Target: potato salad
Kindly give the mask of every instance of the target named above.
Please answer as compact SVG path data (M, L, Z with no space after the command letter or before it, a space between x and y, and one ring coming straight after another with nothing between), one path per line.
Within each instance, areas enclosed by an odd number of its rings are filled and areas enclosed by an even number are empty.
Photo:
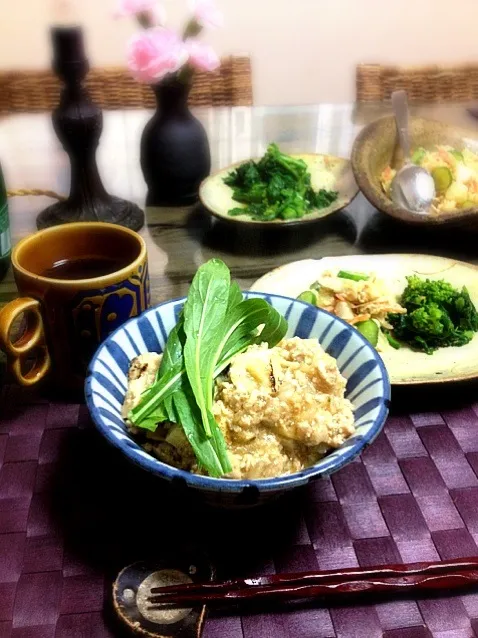
M468 149L464 149L460 151L449 146L438 146L431 150L427 150L421 147L416 149L412 156L412 162L423 167L431 173L435 183L437 196L433 205L435 212L451 212L478 207L478 155ZM381 175L381 183L384 190L388 195L394 177L397 171L388 165Z

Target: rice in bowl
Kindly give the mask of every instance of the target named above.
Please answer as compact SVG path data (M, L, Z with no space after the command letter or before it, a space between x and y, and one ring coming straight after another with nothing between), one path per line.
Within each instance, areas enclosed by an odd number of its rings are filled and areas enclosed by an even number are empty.
M353 406L345 397L346 380L339 371L336 360L324 351L316 339L302 339L296 337L282 340L276 347L268 348L266 344L252 346L234 358L226 372L216 380L213 414L225 438L232 469L224 478L243 479L258 479L291 474L315 464L331 449L340 447L355 432ZM122 414L132 435L142 442L145 449L162 461L184 470L201 473L193 451L181 427L170 423L159 424L156 432L147 432L128 424L127 415L139 402L142 394L154 381L161 362L161 354L147 353L135 358L131 363L128 378L128 386Z

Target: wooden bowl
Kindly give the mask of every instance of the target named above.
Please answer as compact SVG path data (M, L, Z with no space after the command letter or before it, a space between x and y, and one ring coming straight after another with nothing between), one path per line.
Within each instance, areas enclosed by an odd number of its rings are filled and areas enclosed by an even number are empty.
M402 221L424 225L457 225L478 226L478 207L461 211L440 213L428 215L416 215L394 204L384 191L380 182L380 175L389 164L393 167L400 166L404 159L399 146L394 117L384 117L373 122L364 128L357 137L353 146L351 163L356 182L370 203L378 209ZM478 132L463 129L440 122L418 118L410 118L411 149L421 146L428 149L436 145L450 145L460 151L467 148L478 154Z

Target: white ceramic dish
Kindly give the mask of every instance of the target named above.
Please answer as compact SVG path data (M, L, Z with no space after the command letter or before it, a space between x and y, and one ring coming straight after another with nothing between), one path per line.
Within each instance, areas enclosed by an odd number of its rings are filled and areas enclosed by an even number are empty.
M349 204L358 193L358 189L349 160L320 154L292 154L293 157L304 160L308 167L311 177L312 186L316 191L322 188L338 191L338 199L326 208L316 210L299 219L284 220L280 219L265 222L253 220L248 215L229 216L228 211L241 205L232 199L232 189L224 183L223 179L243 161L223 169L205 179L201 185L199 194L202 204L216 217L235 223L266 227L273 226L304 224L318 220L340 210ZM334 179L329 179L329 171Z
M398 296L405 288L407 275L416 274L425 278L446 280L456 287L466 286L474 303L478 308L478 268L470 264L440 257L408 254L363 255L332 257L294 262L271 271L253 284L250 290L296 297L305 290L325 271L348 270L375 273L388 282L393 292ZM380 353L385 363L392 384L397 385L446 382L478 379L478 334L470 343L461 347L441 348L432 355L413 351L407 347L396 350L386 344Z

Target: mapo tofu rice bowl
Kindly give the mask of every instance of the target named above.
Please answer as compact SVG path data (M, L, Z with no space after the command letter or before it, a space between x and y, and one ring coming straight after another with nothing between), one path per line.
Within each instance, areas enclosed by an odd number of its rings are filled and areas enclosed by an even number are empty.
M95 424L106 438L142 467L169 480L182 478L188 486L209 493L220 493L241 502L241 494L248 493L249 504L255 504L267 496L307 483L311 478L332 473L355 458L378 434L387 415L390 392L388 377L379 355L356 329L326 312L293 299L256 293L242 294L222 262L213 259L198 270L186 300L167 302L126 323L101 346L91 363L86 386L87 402Z

